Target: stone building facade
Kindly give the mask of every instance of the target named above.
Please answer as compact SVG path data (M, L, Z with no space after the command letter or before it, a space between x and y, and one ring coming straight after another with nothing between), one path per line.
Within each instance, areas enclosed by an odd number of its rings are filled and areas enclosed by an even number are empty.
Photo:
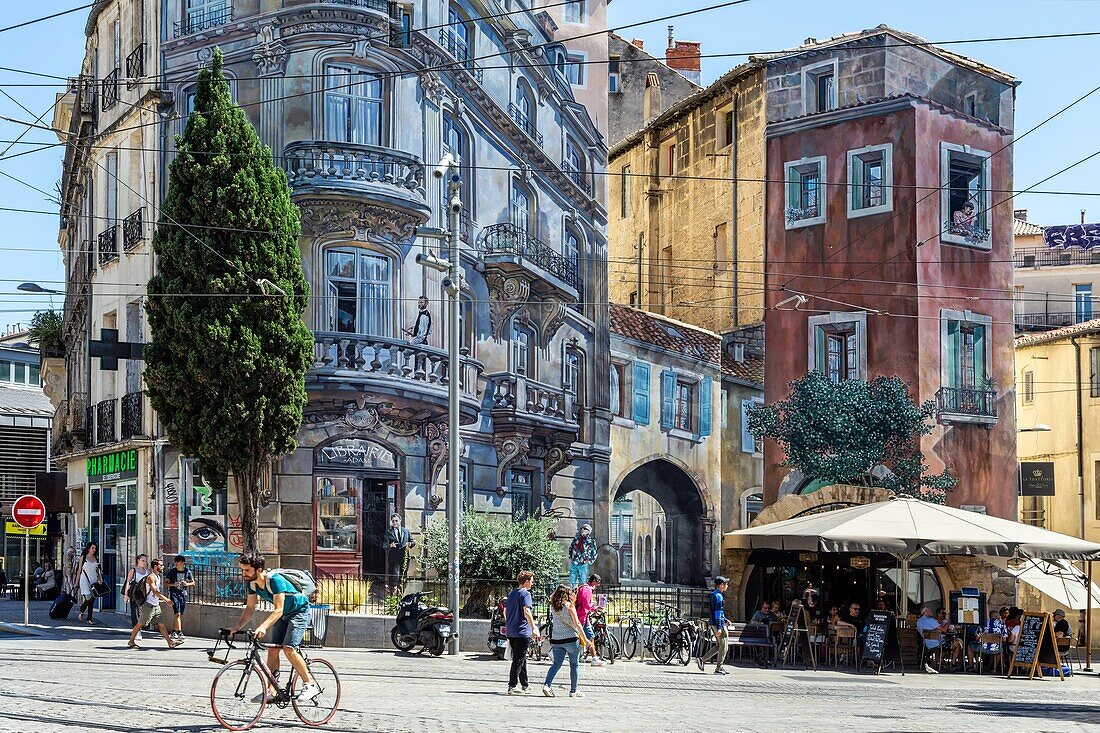
M612 32L607 35L609 89L607 98L608 116L608 143L612 148L629 135L641 129L664 110L701 89L698 79L692 80L645 50L643 41L639 39L628 40ZM696 47L693 65L698 65L698 47ZM646 98L646 89L650 90L648 104Z

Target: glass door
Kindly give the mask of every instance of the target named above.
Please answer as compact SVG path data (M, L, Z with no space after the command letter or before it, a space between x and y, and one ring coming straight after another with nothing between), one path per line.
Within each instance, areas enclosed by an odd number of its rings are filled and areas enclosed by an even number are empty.
M115 534L117 546L116 561L117 572L113 574L114 607L118 609L125 608L124 596L125 592L124 583L130 567L137 553L137 486L133 484L117 486L115 493Z
M384 542L390 515L397 511L396 502L396 493L400 482L360 477L355 478L362 484L362 520L363 524L362 543L363 575L382 575L387 572Z

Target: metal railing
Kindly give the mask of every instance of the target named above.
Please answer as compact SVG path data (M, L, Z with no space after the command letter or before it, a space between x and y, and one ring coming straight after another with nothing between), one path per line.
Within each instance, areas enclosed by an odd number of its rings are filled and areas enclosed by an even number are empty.
M81 114L88 115L94 115L96 111L96 83L94 77L90 75L83 75L76 77L69 77L68 84L69 91L73 92L77 96L77 101L75 107Z
M561 167L564 174L576 185L587 194L591 196L591 186L584 172L580 170L568 160L563 160Z
M174 22L173 27L174 39L194 34L215 27L229 23L233 20L233 8L227 4L226 6L206 11L188 14L183 20Z
M506 373L492 376L492 409L518 413L550 419L575 428L579 422L573 395L564 388L545 384L520 374Z
M460 37L451 27L440 28L439 43L448 53L451 57L460 62L462 68L469 72L475 79L479 83L483 82L484 69L472 59L471 51L467 42Z
M536 129L533 121L525 115L515 103L509 103L509 115L514 122L530 137L541 147L544 143L544 136Z
M299 141L287 145L284 150L284 166L292 187L307 186L316 181L333 182L341 181L375 183L393 186L425 199L424 182L425 174L423 162L415 156L400 151L378 146L352 143L320 141Z
M100 265L118 261L118 248L117 243L119 226L117 224L109 227L98 235L98 261Z
M142 392L127 393L121 400L121 439L126 439L142 434Z
M965 415L988 418L996 418L997 414L995 405L996 397L996 391L992 389L956 387L941 387L936 394L937 404L940 414Z
M121 72L119 68L115 67L101 82L101 96L102 110L106 111L112 108L118 103L120 94L120 76Z
M320 372L348 371L383 377L389 377L443 387L448 384L448 356L446 350L385 337L329 332L314 332L314 370ZM479 362L464 357L461 366L460 392L463 398L476 400L478 383L483 367Z
M125 250L130 250L143 240L143 207L139 207L123 220L122 226L123 244Z
M484 257L488 258L497 255L520 257L538 266L574 289L579 289L579 275L576 262L555 251L545 243L530 234L525 230L511 223L501 223L485 227L480 235L480 249Z
M126 66L126 83L127 89L132 89L140 85L141 81L145 75L145 43L139 43L135 48L127 57L125 62Z
M1017 249L1014 255L1014 267L1019 268L1034 268L1068 266L1081 266L1100 265L1100 250L1068 250L1039 248Z
M116 405L117 399L101 400L95 407L95 446L117 442L115 421Z
M1075 324L1079 321L1075 312L1062 312L1058 313L1031 313L1015 314L1014 319L1016 327L1022 329L1032 329L1039 330L1059 328Z

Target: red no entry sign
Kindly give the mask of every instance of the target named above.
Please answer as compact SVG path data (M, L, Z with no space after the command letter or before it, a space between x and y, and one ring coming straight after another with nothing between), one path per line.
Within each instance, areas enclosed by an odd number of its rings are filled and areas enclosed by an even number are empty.
M32 529L38 526L45 520L46 512L44 504L36 495L24 495L15 500L13 507L13 519L15 523L26 529Z

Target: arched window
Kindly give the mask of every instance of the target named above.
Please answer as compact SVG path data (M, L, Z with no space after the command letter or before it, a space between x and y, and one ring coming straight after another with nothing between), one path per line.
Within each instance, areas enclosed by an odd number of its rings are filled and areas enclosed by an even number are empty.
M558 50L555 55L555 68L562 77L567 77L567 60L566 53L562 50Z
M325 254L327 305L327 330L348 333L388 337L392 335L394 315L393 270L392 260L386 256L370 250L356 247L340 247L326 250Z
M449 153L460 163L459 170L462 181L463 219L463 226L464 230L468 229L468 218L473 215L473 203L475 199L473 195L471 173L474 163L471 147L470 137L466 131L453 117L449 111L445 111L443 115L442 136L442 147L444 153ZM447 183L445 179L441 184L441 194L442 210L446 210L449 203L447 199ZM468 235L468 231L463 231L463 235Z
M324 120L326 141L344 142L373 145L384 145L388 130L388 123L386 111L386 84L373 70L341 63L325 65L325 99Z
M526 325L517 322L513 322L511 337L512 367L515 373L533 378L535 377L535 345L536 341L534 331Z
M510 216L511 222L518 230L535 236L534 217L533 219L534 209L530 189L517 177L513 177L510 198Z
M536 108L533 94L525 81L519 80L516 87L515 120L520 127L531 136L535 135L537 130L536 119Z

